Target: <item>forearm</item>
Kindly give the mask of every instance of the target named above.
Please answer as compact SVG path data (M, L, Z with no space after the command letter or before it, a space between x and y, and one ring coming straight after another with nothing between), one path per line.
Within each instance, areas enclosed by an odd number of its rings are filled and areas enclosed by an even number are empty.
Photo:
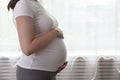
M57 37L59 38L63 38L63 34L58 29L54 28L49 31L41 36L37 37L34 36L35 32L34 27L34 23L32 22L34 22L32 18L27 16L20 16L16 18L17 28L19 40L21 49L24 54L28 56L36 52L41 50L42 49L43 49L50 44L53 39Z
M50 44L53 40L54 39L57 37L57 31L56 30L52 30L40 36L33 38L33 39L28 47L26 51L28 51L26 53L28 56L31 55L31 54L41 50L42 49L43 49Z

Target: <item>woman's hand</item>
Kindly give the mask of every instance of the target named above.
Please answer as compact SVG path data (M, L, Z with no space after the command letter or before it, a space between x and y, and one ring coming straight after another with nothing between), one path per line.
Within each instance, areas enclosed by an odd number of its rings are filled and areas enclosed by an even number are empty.
M61 29L57 28L54 28L54 29L57 33L57 37L63 39L64 39L63 33Z
M65 61L63 65L58 68L57 73L61 72L64 68L65 70L66 65L67 67L68 61Z

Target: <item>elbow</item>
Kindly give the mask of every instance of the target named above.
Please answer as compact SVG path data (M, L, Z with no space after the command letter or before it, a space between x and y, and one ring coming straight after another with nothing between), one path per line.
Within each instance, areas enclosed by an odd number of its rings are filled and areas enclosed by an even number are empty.
M22 49L22 51L26 56L30 56L32 53L32 51L28 49Z
M30 56L32 54L29 52L23 53L27 56Z

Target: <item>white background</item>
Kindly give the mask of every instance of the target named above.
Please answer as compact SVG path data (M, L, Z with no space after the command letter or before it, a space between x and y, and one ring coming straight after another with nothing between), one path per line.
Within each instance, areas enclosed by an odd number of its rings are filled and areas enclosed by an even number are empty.
M69 55L79 55L83 56L100 55L119 55L120 53L120 22L119 24L120 18L120 1L118 0L43 0L42 4L43 4L46 9L59 21L59 27L63 30L65 38L65 41L64 39L67 48L68 54ZM3 56L16 56L20 55L19 50L19 45L17 37L17 33L13 23L12 20L12 16L11 12L8 12L6 8L7 4L9 0L0 0L0 45L0 55Z

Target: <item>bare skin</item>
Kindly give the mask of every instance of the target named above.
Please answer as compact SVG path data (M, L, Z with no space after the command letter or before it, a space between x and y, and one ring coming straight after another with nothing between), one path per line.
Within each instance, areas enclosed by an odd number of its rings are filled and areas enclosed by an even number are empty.
M16 18L17 28L18 35L21 49L25 55L29 56L34 53L41 50L42 49L49 45L53 40L53 39L58 38L62 39L64 38L62 32L61 34L61 29L60 32L58 30L54 29L54 28L49 31L46 33L40 36L36 37L33 36L35 36L34 33L35 35L33 20L31 17L27 16L21 16ZM66 66L68 62L66 61L63 65L59 67L57 71L58 73L63 70Z
M65 61L63 65L62 65L58 68L57 73L61 72L64 68L65 69L68 63L68 61Z
M34 28L33 19L31 17L27 16L21 16L16 18L17 28L19 40L21 49L25 55L29 56L30 55L33 53L34 53L41 50L42 49L49 45L53 40L53 39L58 38L64 39L63 38L63 34L60 34L56 29L52 29L46 33L41 36L35 37L34 36L35 33Z

